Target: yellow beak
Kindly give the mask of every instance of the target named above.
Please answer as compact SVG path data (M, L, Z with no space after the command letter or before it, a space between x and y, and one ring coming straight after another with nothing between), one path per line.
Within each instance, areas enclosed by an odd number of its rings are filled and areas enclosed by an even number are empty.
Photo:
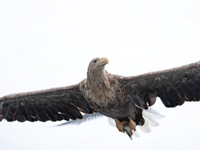
M97 66L100 66L105 65L109 63L109 61L107 57L101 57L103 58L99 58L99 62Z

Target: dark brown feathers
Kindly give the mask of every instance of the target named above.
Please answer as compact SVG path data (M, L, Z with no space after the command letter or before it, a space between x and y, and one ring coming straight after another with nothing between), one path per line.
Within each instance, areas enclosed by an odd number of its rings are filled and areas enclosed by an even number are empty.
M177 105L181 105L186 101L200 101L200 62L195 63L167 70L139 75L140 76L124 77L111 74L104 70L104 66L108 63L108 59L104 57L101 58L96 58L91 61L88 67L87 78L78 84L77 85L60 88L57 88L41 91L10 95L0 98L0 120L4 119L8 121L18 121L23 122L27 120L32 122L37 121L42 121L44 122L48 120L55 121L82 118L82 114L79 112L92 113L93 110L109 117L123 121L127 121L127 119L131 119L135 121L137 125L144 125L144 119L142 115L142 109L146 109L154 104L156 100L156 97L160 97L163 103L167 107L176 107Z
M49 120L54 121L74 119L81 119L82 117L80 110L84 111L86 113L90 113L94 112L92 110L84 98L80 90L78 85L74 85L76 86L72 86L60 88L56 88L42 91L25 93L9 95L4 97L0 98L0 120L5 119L8 121L13 121L17 120L18 121L23 122L27 120L32 122L37 121L42 121L44 122Z
M194 63L180 67L162 71L149 73L137 76L129 77L125 77L121 79L121 83L125 86L124 87L123 91L128 92L127 94L133 95L133 100L135 104L142 108L147 109L147 104L150 105L149 100L150 94L155 96L151 96L151 98L154 97L160 97L163 103L166 107L174 107L178 105L182 105L185 101L199 101L200 99L200 62L196 62L198 63Z

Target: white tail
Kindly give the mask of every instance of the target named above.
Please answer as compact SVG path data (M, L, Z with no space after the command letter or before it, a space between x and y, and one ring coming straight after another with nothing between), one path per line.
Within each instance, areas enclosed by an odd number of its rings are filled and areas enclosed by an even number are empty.
M159 124L157 120L155 119L161 119L165 116L159 114L158 112L151 107L150 106L147 110L143 109L143 114L142 112L143 116L144 120L145 118L145 122L143 126L136 126L143 131L145 133L149 133L151 130L150 124L152 127L156 127L160 125Z
M159 114L156 110L151 107L150 106L147 110L143 109L143 117L145 120L145 121L144 125L141 126L137 125L136 127L136 131L132 131L135 133L133 134L135 137L139 137L138 128L145 133L147 133L151 132L151 127L149 126L155 127L159 126L159 124L157 120L160 119L164 118L164 116ZM115 121L111 118L108 118L108 121L110 125L116 127Z

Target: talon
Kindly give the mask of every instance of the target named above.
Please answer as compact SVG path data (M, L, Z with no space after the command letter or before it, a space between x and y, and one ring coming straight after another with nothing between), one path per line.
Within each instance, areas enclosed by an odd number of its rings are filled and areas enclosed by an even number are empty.
M124 121L121 122L117 119L115 119L116 126L119 131L121 132L125 132L124 129L124 125L127 123Z
M136 131L136 123L134 121L130 119L128 123L126 123L128 124L124 126L124 130L125 130L127 134L130 138L132 141L133 130Z
M128 125L130 129L131 130L137 131L136 130L136 123L132 120L130 118Z

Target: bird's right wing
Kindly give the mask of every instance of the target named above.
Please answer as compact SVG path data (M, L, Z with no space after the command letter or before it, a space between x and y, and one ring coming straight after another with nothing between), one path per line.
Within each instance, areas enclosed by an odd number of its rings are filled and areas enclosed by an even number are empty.
M93 113L93 111L87 102L84 98L82 93L80 89L79 88L79 84L64 87L32 92L23 93L8 95L0 98L0 121L4 119L8 121L14 121L16 120L21 122L28 121L42 121L44 122L48 120L54 121L74 119L81 119L83 115L79 112L89 113Z

